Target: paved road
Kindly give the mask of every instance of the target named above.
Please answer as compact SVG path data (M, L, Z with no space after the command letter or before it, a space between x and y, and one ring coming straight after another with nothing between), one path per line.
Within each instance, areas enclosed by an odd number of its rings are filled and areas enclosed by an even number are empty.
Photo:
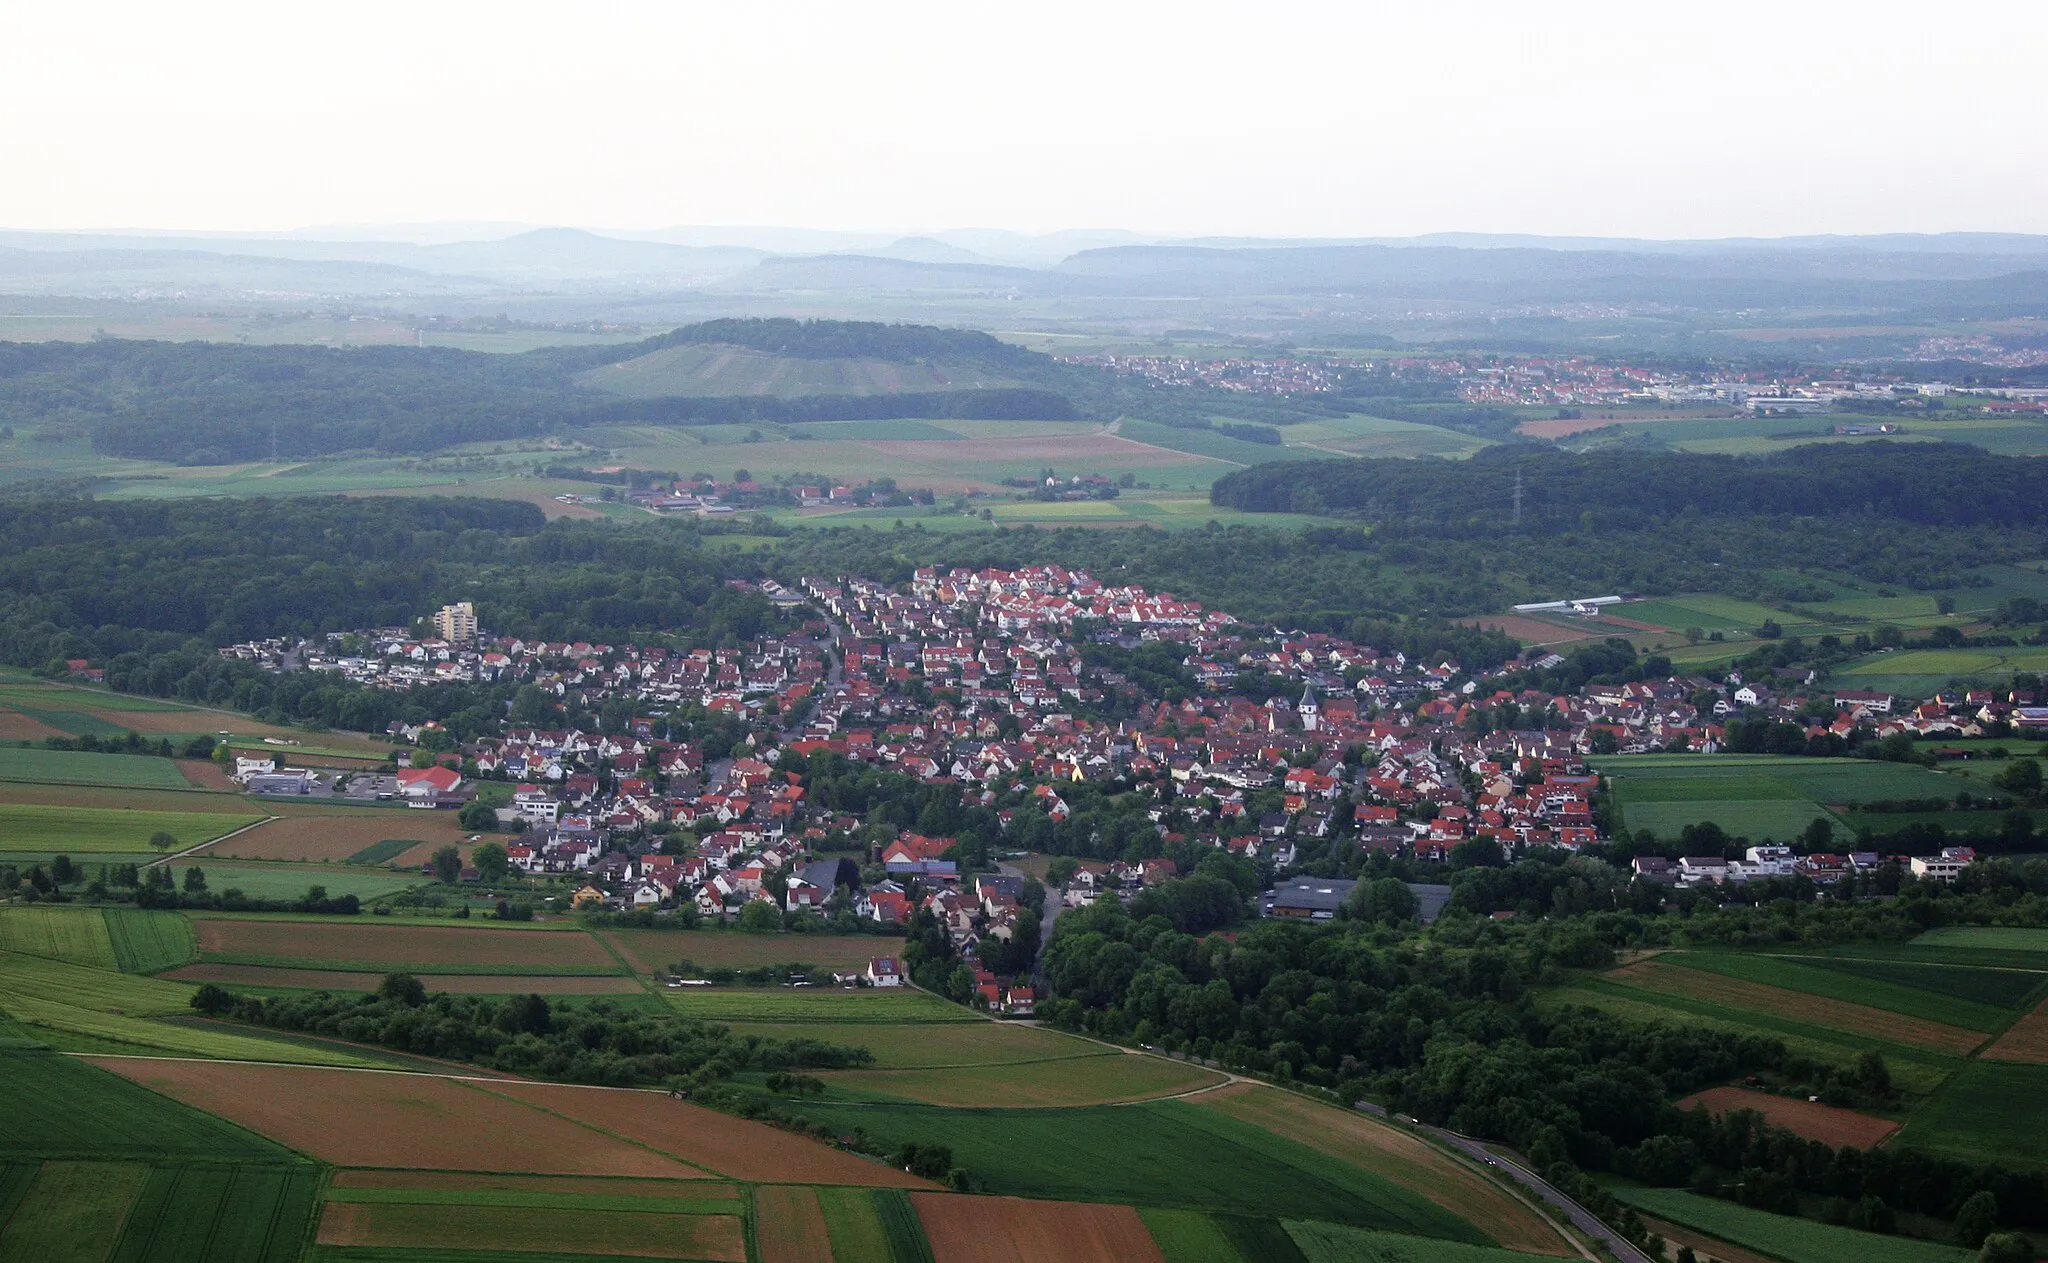
M1487 1149L1476 1140L1443 1129L1421 1124L1421 1128L1458 1150L1490 1166L1495 1172L1519 1183L1543 1200L1560 1209L1579 1230L1602 1244L1624 1263L1653 1263L1650 1256L1626 1240L1578 1203L1526 1168Z
M1049 944L1057 917L1066 909L1058 891L1048 887L1045 907L1040 926L1040 947L1033 964L1032 981L1035 994L1041 997L1045 996L1044 957L1046 948ZM1006 875L1023 879L1029 876L1011 865L998 863L998 870Z

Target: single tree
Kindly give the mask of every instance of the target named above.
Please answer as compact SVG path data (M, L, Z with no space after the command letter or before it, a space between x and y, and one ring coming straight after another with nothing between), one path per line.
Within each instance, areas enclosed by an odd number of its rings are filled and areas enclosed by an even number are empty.
M459 850L451 844L440 848L433 853L430 863L437 879L445 884L452 884L459 878L462 867L462 860Z
M184 871L183 880L183 890L188 893L203 893L206 889L206 878L202 869L197 866L191 866Z
M471 863L478 871L483 882L493 885L503 881L509 872L509 858L506 848L497 842L485 842L477 847L472 856Z
M385 974L376 992L379 998L400 1003L409 1007L418 1007L426 1002L427 993L423 983L416 977L407 973Z
M178 845L176 837L168 831L158 830L149 837L149 845L160 853Z
M1998 1210L1995 1194L1988 1190L1979 1190L1963 1202L1956 1215L1955 1228L1957 1243L1967 1248L1981 1247L1997 1226Z

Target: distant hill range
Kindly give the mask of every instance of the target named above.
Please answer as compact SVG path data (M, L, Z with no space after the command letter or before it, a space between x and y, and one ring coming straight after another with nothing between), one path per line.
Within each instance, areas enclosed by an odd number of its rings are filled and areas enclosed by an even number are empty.
M1318 294L1490 303L1571 302L1655 303L1690 309L1810 306L2036 314L2048 309L2048 236L1976 233L1670 241L1451 234L1401 239L1148 238L1109 230L1045 235L968 231L901 237L762 229L678 229L626 236L559 227L516 231L477 225L475 240L444 240L431 225L413 228L415 241L389 239L397 230L335 229L332 240L305 234L231 235L0 233L0 294L118 298L173 291L185 299L481 300L495 297L696 295L709 304L807 294L905 298L1150 300L1165 296L1217 299Z

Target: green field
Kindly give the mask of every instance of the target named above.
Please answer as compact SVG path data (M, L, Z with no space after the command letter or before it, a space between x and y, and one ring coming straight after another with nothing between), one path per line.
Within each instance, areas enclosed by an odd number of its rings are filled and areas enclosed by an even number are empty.
M2039 1103L2048 1099L2048 1066L1974 1060L1958 1072L1938 1094L1914 1111L1895 1144L1922 1149L1970 1163L2002 1163L2009 1166L2048 1167L2048 1128L2043 1128Z
M964 1008L910 988L887 989L795 988L749 989L718 987L700 987L665 991L665 999L684 1015L714 1021L856 1023L977 1023L985 1020Z
M172 760L144 755L90 753L32 747L0 746L0 780L75 785L103 785L112 787L190 790L192 786ZM112 734L99 733L94 735L120 735L122 730L115 728Z
M151 1173L148 1167L136 1164L47 1162L40 1165L11 1216L0 1206L0 1258L60 1263L99 1263L113 1251L132 1205Z
M99 857L118 854L150 854L149 838L158 831L171 833L180 849L210 840L263 819L260 814L247 811L236 813L107 809L20 803L0 803L0 852L61 853L79 857Z
M1138 1211L1168 1263L1306 1263L1300 1248L1279 1221L1267 1218L1142 1206ZM1451 1250L1481 1249L1438 1240L1425 1240L1427 1247Z
M1307 1263L1530 1263L1545 1257L1501 1249L1422 1239L1395 1233L1366 1231L1342 1225L1287 1219L1283 1226Z
M420 845L416 839L385 839L348 856L346 862L350 864L368 866L384 865L406 851Z
M1911 945L1919 947L1988 949L1998 951L2048 954L2048 928L1981 926L1948 926L1930 930L1914 939Z
M1731 953L1686 952L1666 955L1663 959L1695 969L1989 1033L2001 1031L2019 1015L2017 1009L1964 997L1934 978L1932 988L1890 980L1868 973L1850 973L1775 956ZM2022 1002L2035 988L2029 984L2013 1003ZM2037 980L2025 975L2004 975L2031 984ZM1947 970L1950 974L1975 971Z
M182 884L185 869L196 866L203 870L209 891L240 890L247 898L264 900L292 900L305 896L310 885L324 886L330 898L353 894L365 902L422 884L419 873L286 862L266 863L258 861L210 862L202 852L173 866L175 879Z
M588 1192L555 1192L532 1188L466 1189L420 1188L331 1188L326 1201L370 1204L449 1205L634 1212L639 1211L685 1214L736 1214L738 1190L732 1187L693 1188L697 1181L676 1181L675 1194L664 1196L636 1192L613 1195Z
M1757 1210L1679 1190L1614 1187L1615 1196L1644 1212L1792 1263L1968 1263L1976 1257L1972 1251L1921 1240L1875 1234Z
M35 1108L0 1110L0 1157L19 1158L176 1162L181 1161L288 1163L296 1160L289 1151L229 1123L181 1104L77 1059L53 1053L0 1051L0 1082L5 1082L14 1101L35 1101Z
M103 913L118 969L128 973L151 974L196 960L196 943L189 921L181 914L170 911L108 908Z
M157 1167L133 1208L115 1258L119 1260L162 1260L172 1263L292 1263L300 1257L315 1208L320 1175L310 1164L293 1166Z
M1412 457L1463 458L1492 445L1494 441L1440 426L1361 415L1338 418L1318 419L1283 427L1283 439L1296 460L1309 453L1298 449L1328 449L1337 454L1371 458Z
M1661 837L1674 837L1685 825L1710 820L1735 837L1791 841L1814 819L1827 819L1838 825L1837 836L1848 836L1830 806L1903 799L1951 799L1969 784L1956 776L1911 765L1862 760L1718 754L1601 756L1588 760L1609 782L1627 829L1649 829Z
M1952 964L1916 963L1905 960L1834 958L1815 958L1801 962L1806 965L1935 994L1998 1009L2015 1010L2031 1007L2042 990L2048 987L2048 976L2038 973L1988 967L1958 967ZM1872 999L1863 1001L1888 1008ZM1859 990L1858 995L1872 994Z
M887 1243L889 1253L897 1263L934 1263L933 1253L920 1218L906 1193L900 1190L874 1190L871 1195L871 1202Z
M84 966L112 969L116 967L116 950L110 939L108 926L98 909L44 906L0 907L0 950L53 958Z
M808 1038L838 1044L868 1048L876 1056L876 1069L917 1069L992 1066L1061 1059L1118 1056L1117 1050L1048 1029L994 1022L833 1023L823 1022L731 1022L730 1027L738 1034L774 1039Z
M822 1072L832 1091L856 1099L926 1103L961 1107L997 1102L1013 1108L1096 1104L1163 1097L1221 1083L1219 1074L1159 1057L1113 1055L1006 1064L915 1069L885 1069Z
M893 1263L904 1257L892 1249L890 1227L885 1224L877 1201L884 1193L861 1189L820 1187L815 1191L826 1223L830 1247L835 1263ZM904 1210L910 1210L907 1198L902 1198ZM923 1245L923 1253L929 1257L929 1246ZM916 1239L923 1242L921 1226Z
M1416 1194L1375 1176L1227 1116L1176 1102L1154 1102L1140 1105L1028 1110L954 1109L909 1105L806 1104L805 1115L847 1133L858 1127L890 1146L908 1141L951 1145L957 1162L995 1193L1063 1200L1128 1202L1263 1215L1281 1214L1409 1232L1418 1235L1490 1245L1472 1226Z

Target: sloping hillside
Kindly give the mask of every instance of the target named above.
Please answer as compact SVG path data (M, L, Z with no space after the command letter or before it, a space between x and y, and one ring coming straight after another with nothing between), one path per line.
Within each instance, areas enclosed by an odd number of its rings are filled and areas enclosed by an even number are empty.
M637 398L677 396L771 396L789 398L817 395L891 395L917 392L1016 387L1024 383L1017 377L992 374L985 366L970 362L939 360L893 361L869 357L799 358L735 346L698 344L668 347L579 374L577 384L606 393Z

